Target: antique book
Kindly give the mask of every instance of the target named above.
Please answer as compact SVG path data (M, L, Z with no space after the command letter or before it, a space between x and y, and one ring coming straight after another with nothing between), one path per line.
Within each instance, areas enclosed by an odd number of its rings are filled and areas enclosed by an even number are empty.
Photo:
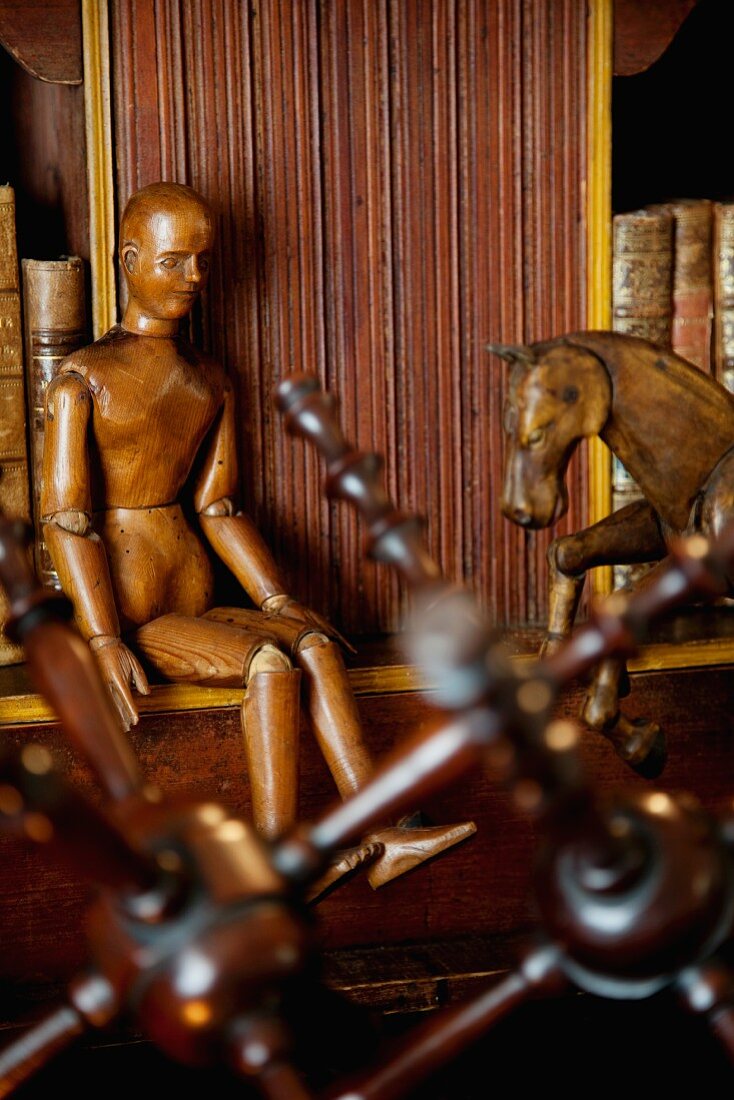
M617 456L612 455L612 497L613 507L615 511L641 498L642 494L636 483Z
M616 215L613 220L613 275L612 298L614 331L635 335L667 347L671 346L672 324L673 253L673 217L667 209L654 210L644 209ZM638 487L618 458L612 456L612 505L614 511L642 497ZM630 588L637 576L646 567L614 566L613 583L615 588Z
M714 233L713 266L715 315L714 327L714 360L716 377L729 391L734 392L734 203L716 203L714 207Z
M65 257L58 260L41 261L24 259L22 263L24 315L30 431L29 442L36 569L42 584L60 589L60 584L42 535L40 520L40 500L45 418L45 392L59 365L72 352L88 342L85 319L84 263L79 257Z
M13 187L0 185L0 480L0 509L5 515L29 521L30 517L22 338L17 251L15 229L15 204ZM0 592L0 665L22 662L22 649L10 642L1 628L7 612L5 597Z
M639 210L616 215L613 220L613 277L612 298L614 331L635 335L665 346L671 346L672 303L673 237L673 218L668 211Z
M637 484L617 457L612 455L612 511L616 511L642 498L642 494ZM632 590L636 584L650 569L653 563L642 563L633 565L613 565L613 589L618 590Z
M674 201L649 207L650 212L669 212L673 220L673 256L671 345L674 351L690 362L709 373L712 371L711 344L713 312L712 249L713 203L706 199Z

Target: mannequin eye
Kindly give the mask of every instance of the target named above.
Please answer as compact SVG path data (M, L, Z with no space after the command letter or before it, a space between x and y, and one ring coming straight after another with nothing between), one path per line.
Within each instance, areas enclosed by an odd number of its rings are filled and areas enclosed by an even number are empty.
M177 266L177 260L172 257L166 257L160 261L160 265L165 268L170 270Z
M198 262L198 266L200 271L205 272L209 270L209 262L208 258L200 258Z

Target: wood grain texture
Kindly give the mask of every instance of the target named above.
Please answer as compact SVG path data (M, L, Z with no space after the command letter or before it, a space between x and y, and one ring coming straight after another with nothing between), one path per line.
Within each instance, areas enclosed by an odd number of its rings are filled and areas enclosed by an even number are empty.
M84 97L82 87L45 83L36 79L0 51L0 83L6 115L5 134L0 153L0 175L3 181L9 180L16 189L18 249L21 258L56 259L63 254L74 254L89 260L89 225L88 192L85 165Z
M529 870L535 846L532 824L491 773L476 773L421 807L436 821L450 821L473 815L479 828L475 838L376 894L361 876L337 891L317 908L325 947L331 951L356 945L413 943L478 935L496 937L496 957L485 959L487 966L505 966L507 954L502 942L531 927L534 919L529 893ZM42 852L28 850L6 836L0 842L5 877L0 909L0 933L4 944L0 982L21 982L29 995L33 987L63 978L80 960L82 902L87 888L67 872L48 863ZM669 760L664 779L664 789L689 789L711 807L722 807L730 801L734 748L730 727L733 686L728 670L638 675L627 706L631 714L653 715L668 734ZM186 790L218 799L239 812L251 813L238 711L234 709L191 714L145 716L131 736L144 773L170 792ZM360 710L371 748L377 757L430 716L427 700L417 694L360 698ZM335 788L308 729L302 730L300 817L312 820L335 799ZM601 788L645 786L645 781L632 776L603 738L589 733L582 744L585 761ZM55 726L3 732L7 744L37 740L50 746L71 777L91 792L91 778L64 746ZM558 712L575 717L580 701L578 690L567 694Z
M615 0L614 19L614 75L628 76L644 71L658 59L668 46L684 21L696 5L697 0Z
M121 0L111 8L118 196L123 203L133 189L159 178L188 182L208 197L217 212L218 253L201 319L202 339L238 378L245 505L273 543L301 599L329 612L350 633L396 629L402 602L393 581L357 563L360 534L354 520L320 501L316 460L286 439L269 406L274 383L294 368L313 369L342 399L344 424L357 445L385 452L388 486L401 505L427 514L429 545L450 577L464 575L501 622L541 621L546 614L545 536L525 536L503 522L498 506L504 370L483 351L487 340L532 340L584 327L586 5L580 0L397 0L289 3L284 0L195 0L182 6L169 0ZM578 463L571 474L573 505L565 531L584 525L585 477Z
M79 0L21 0L1 0L0 5L0 42L17 62L33 76L43 81L76 86L82 82L82 33Z

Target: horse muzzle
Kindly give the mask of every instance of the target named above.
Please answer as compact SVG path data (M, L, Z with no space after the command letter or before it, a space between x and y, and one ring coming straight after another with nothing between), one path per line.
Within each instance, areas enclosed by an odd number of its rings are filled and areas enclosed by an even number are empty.
M558 485L555 479L551 485L541 483L535 487L535 491L529 495L516 496L504 495L501 501L501 510L506 519L527 530L538 530L547 528L559 520L566 512L568 505L568 499L563 487Z
M508 519L515 524L525 528L531 528L535 525L532 513L526 508L516 506L510 502L503 500L501 506L502 514Z

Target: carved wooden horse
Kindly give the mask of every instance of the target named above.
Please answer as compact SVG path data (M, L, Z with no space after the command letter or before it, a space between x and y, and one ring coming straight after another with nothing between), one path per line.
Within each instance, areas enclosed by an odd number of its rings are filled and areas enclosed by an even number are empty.
M549 527L563 515L568 505L564 476L571 455L581 438L599 434L637 482L645 497L580 532L554 540L549 547L550 613L544 652L554 649L571 631L587 569L598 566L658 561L665 557L671 536L695 533L718 534L734 512L734 398L711 378L675 354L636 337L606 332L581 332L527 347L488 345L489 349L513 364L504 424L507 444L502 510L507 518L528 529ZM620 756L642 774L655 775L664 763L664 744L657 725L643 720L631 722L618 712L619 682L625 666L613 659L598 665L582 714L589 725L608 735Z

